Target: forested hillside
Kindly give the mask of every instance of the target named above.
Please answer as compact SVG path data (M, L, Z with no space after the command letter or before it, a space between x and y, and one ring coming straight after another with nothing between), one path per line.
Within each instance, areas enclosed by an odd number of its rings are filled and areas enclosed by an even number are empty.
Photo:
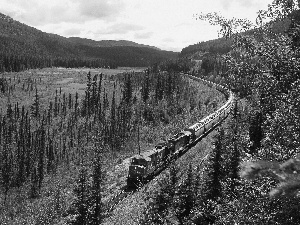
M211 73L218 73L222 68L220 55L228 53L232 50L232 45L234 41L233 38L235 37L221 37L217 39L201 42L183 48L180 54L180 57L186 57L190 58L194 60L201 60L201 64L199 69L197 70L201 73L205 75L211 75ZM291 18L296 21L300 21L300 13L297 9L296 11L292 12L290 16L264 25L269 32L268 35L285 34L288 30L290 26L291 22ZM241 28L239 33L245 36L252 36L258 34L260 29L256 26L252 26L249 30Z
M8 16L0 13L0 71L19 71L30 68L39 68L55 66L70 67L105 67L114 68L120 66L148 66L161 60L172 59L177 58L177 53L159 50L149 46L140 45L135 43L123 41L117 44L114 41L109 47L109 41L106 41L106 46L100 45L90 44L91 41L82 40L77 38L70 39L57 35L43 32L14 20Z
M131 41L123 40L118 40L120 41L114 40L105 40L97 41L89 39L77 37L69 37L68 40L78 44L87 45L95 47L113 47L122 46L141 47L151 48L153 49L160 50L159 48L152 46L140 44Z
M215 69L210 75L210 79L216 82L224 79L237 96L236 106L227 122L218 130L214 138L213 148L206 162L204 172L194 165L190 165L185 171L185 175L180 174L182 167L175 165L171 168L163 181L159 183L159 191L153 193L142 218L140 224L287 224L300 224L300 194L300 144L299 137L300 119L299 115L300 109L299 103L300 97L300 56L299 52L300 22L295 15L299 15L300 1L276 0L267 9L259 11L257 24L250 24L245 20L238 20L222 18L220 14L211 14L199 15L200 19L209 21L213 25L221 25L223 35L232 38L231 50L227 54L219 55L218 60L219 70ZM274 27L286 22L287 17L290 21L289 26L284 28L286 32L274 32ZM254 25L257 31L240 33L237 28L253 29Z

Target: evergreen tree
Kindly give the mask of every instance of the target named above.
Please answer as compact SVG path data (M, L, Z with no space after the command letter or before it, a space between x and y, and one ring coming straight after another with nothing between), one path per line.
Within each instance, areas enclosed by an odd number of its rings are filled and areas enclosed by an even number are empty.
M202 198L203 202L210 200L216 201L221 195L221 187L222 169L221 162L222 142L222 138L224 135L222 128L218 133L215 138L214 144L214 148L208 160L208 165L205 170L206 173L205 178L204 184L202 190Z
M75 114L75 121L77 118L78 114L79 100L78 92L76 92L75 97L75 102L74 106Z
M184 181L180 187L178 187L178 194L179 194L178 198L177 203L175 206L176 215L181 224L190 214L195 205L195 199L196 197L194 192L194 182L192 165L190 164L187 172L187 176Z
M114 87L112 101L111 105L110 122L110 133L111 145L111 149L114 150L114 147L118 144L116 143L117 139L116 120L116 106L115 97L116 85L114 82Z
M38 118L40 115L40 106L39 97L37 89L37 85L36 88L35 96L34 101L34 102L31 106L31 115L36 118Z
M250 153L253 154L258 151L255 150L258 149L261 147L261 142L263 137L262 130L262 122L263 124L262 118L262 114L260 111L256 110L252 112L251 116L250 114L249 129L249 133L250 141L252 141L252 145L250 148Z
M11 152L9 147L9 143L7 143L7 140L4 140L4 144L2 149L1 160L1 167L0 165L1 171L1 183L4 188L4 204L6 201L8 193L11 183L12 176L13 170L12 159Z
M76 211L76 216L75 220L71 222L72 224L77 225L88 225L88 212L89 208L88 195L88 191L89 187L87 169L83 166L81 166L79 173L79 177L77 181L76 186L74 190L74 195L75 193L76 198L73 204L74 207Z
M39 153L38 158L38 185L40 191L42 184L44 177L44 159L45 155L46 139L46 134L44 126L44 118L43 118L41 127L40 128L38 131L37 136L39 138L38 143L39 143L38 146Z
M238 129L241 122L239 119L238 107L237 106L237 101L235 101L234 112L232 124L233 133L232 138L233 149L231 149L230 159L229 166L230 189L232 195L235 195L236 189L237 184L238 186L239 173L240 155L240 151L238 147L238 143L240 138L239 135L239 129ZM224 133L223 136L224 138Z
M133 94L132 79L132 75L130 74L126 74L125 76L123 92L123 99L128 106L131 102Z
M143 79L144 82L143 82L141 91L143 102L146 103L150 96L150 71L151 70L147 69L145 75Z
M89 220L90 224L95 225L101 224L104 217L103 214L103 209L104 209L102 201L102 192L104 177L104 172L102 166L102 159L101 155L103 150L101 146L96 148L95 156L93 164L93 172L92 176L93 180L91 189L90 200L91 203L89 213L90 213Z
M39 179L37 173L37 169L34 167L31 174L31 185L29 195L30 198L34 198L38 197L39 193L38 182L39 184Z

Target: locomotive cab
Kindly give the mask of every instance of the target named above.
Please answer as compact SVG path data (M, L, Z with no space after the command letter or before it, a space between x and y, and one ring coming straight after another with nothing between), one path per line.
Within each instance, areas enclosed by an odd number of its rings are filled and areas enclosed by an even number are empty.
M127 185L130 187L137 187L139 183L143 182L143 179L144 177L147 173L147 168L149 163L151 163L151 159L149 158L145 158L139 155L136 156L132 158L129 166L129 170L127 180Z

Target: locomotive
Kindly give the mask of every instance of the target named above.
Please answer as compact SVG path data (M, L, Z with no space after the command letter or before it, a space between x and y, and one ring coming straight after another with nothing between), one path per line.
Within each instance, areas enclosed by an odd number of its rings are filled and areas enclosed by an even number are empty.
M162 168L164 164L175 156L181 153L191 144L196 143L205 135L209 133L212 130L222 121L228 116L234 105L234 94L227 88L221 85L199 78L193 76L188 74L182 74L194 80L203 82L204 83L211 87L213 87L224 94L228 100L226 102L223 106L213 113L206 117L200 121L185 129L180 132L172 137L164 143L160 143L152 149L137 155L131 157L127 179L127 183L128 187L136 187L140 183L142 183L146 180L151 176L156 175L157 171Z

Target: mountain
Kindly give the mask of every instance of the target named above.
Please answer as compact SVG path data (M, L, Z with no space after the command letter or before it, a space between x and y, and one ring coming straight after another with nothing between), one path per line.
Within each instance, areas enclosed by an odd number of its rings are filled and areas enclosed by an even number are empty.
M152 46L141 44L136 43L131 41L123 40L105 40L97 41L89 39L77 37L69 37L68 39L72 42L77 44L88 45L94 47L117 47L124 46L139 47L143 47L150 48L158 50L160 50L159 48Z
M232 41L231 39L227 39L222 37L223 38L220 38L203 42L200 42L196 44L190 45L182 49L181 53L180 54L181 57L188 57L192 58L196 60L199 59L203 59L203 56L210 55L219 54L223 54L228 53L231 49ZM288 17L284 19L266 25L269 26L270 24L270 27L273 33L282 33L286 32L289 28L291 23L291 21ZM292 20L300 22L300 10L296 10L298 11L294 11L290 16L294 19ZM252 34L256 31L254 30L251 30L244 32L244 34L249 35L254 35Z
M167 51L163 51L155 47L138 44L130 41L97 41L75 37L69 38L54 34L46 33L15 20L10 17L0 13L0 72L5 71L18 71L30 68L49 67L53 66L74 67L108 67L113 68L119 66L137 66L142 67L151 65L162 60L172 59L177 58L178 53Z

